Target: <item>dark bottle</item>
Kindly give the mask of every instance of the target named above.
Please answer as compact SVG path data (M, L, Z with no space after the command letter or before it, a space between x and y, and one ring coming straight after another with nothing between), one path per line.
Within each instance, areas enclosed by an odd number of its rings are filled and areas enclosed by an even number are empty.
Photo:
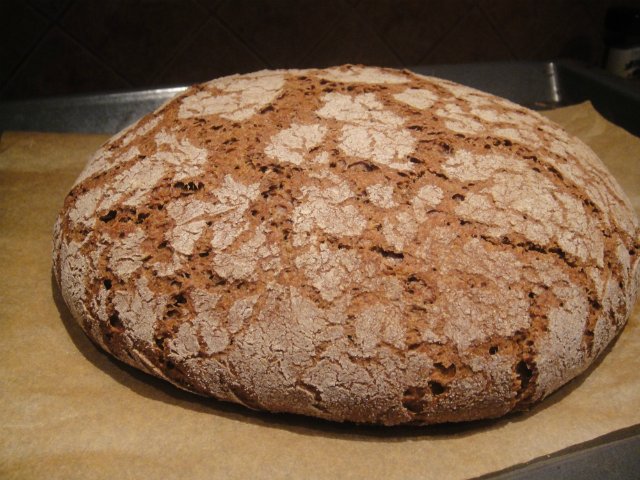
M607 12L605 20L605 43L607 47L605 66L606 70L616 75L627 78L640 78L640 8L626 7L611 7Z

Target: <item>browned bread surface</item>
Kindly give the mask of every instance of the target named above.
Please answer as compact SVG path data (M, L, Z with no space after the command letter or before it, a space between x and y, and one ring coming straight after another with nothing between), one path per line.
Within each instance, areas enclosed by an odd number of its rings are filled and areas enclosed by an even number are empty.
M445 422L497 417L542 399L587 368L622 328L636 299L639 277L639 224L624 193L589 147L540 115L505 100L451 82L397 70L346 66L322 70L266 71L222 78L194 86L107 142L90 161L66 199L55 229L54 271L71 312L92 340L121 360L193 392L270 411L299 413L333 420L388 424Z

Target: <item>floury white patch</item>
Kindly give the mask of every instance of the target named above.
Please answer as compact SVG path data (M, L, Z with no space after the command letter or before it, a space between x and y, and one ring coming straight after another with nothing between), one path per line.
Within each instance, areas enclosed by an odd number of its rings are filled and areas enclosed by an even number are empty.
M251 76L233 76L215 80L206 84L207 89L201 91L192 96L184 97L179 112L179 117L185 119L214 115L219 115L223 118L234 121L243 121L248 119L260 109L266 106L278 96L284 83L284 76L276 72L272 73L264 71ZM223 92L217 95L216 90Z

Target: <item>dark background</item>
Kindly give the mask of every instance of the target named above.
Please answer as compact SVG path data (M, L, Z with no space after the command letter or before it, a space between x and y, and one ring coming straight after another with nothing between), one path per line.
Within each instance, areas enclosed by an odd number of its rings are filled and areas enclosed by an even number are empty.
M640 5L640 1L572 0L274 0L102 0L0 0L0 100L95 92L126 90L194 83L227 74L273 68L326 66L344 63L358 63L398 67L415 65L513 60L541 60L572 58L590 65L600 65L604 52L603 33L604 14L610 5Z

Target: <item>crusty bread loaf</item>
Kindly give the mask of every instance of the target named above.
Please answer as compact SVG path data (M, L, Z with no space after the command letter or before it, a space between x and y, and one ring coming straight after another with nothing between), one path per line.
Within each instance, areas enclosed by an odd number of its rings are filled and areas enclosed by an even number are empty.
M332 420L387 424L425 424L495 417L530 406L585 370L621 330L636 299L639 280L639 226L626 196L591 149L542 116L505 100L451 82L396 70L346 66L322 70L268 71L222 78L191 88L106 143L90 161L66 199L55 229L54 270L67 305L89 337L120 360L196 393L275 412L293 412Z

